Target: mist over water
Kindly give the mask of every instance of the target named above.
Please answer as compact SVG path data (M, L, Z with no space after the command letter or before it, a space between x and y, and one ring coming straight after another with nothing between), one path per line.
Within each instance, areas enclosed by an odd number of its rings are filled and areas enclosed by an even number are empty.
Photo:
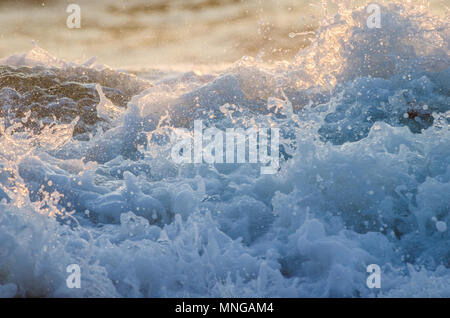
M106 30L100 16L94 24L88 11L84 28L95 37L116 32L124 47L104 36L104 43L87 45L85 36L78 46L99 52L97 61L70 57L69 48L53 49L52 39L39 41L28 53L19 53L20 41L10 40L13 50L0 61L0 296L136 297L450 297L450 75L448 10L436 17L433 7L391 2L382 6L382 28L368 29L365 6L358 7L348 1L329 8L328 16L319 8L324 19L293 26L287 12L286 27L271 26L254 45L245 39L249 46L218 53L201 46L187 34L182 35L186 42L162 40L151 54L136 40L143 28ZM261 175L259 164L176 164L171 160L172 134L177 127L192 131L194 120L217 129L275 127L280 129L280 170L274 175ZM256 20L251 10L232 24L224 22L254 2L224 1L220 8L213 2L200 5L210 28L219 23L208 36L220 42L223 31L232 32L223 38L232 39ZM107 14L129 25L145 19L144 10L150 18L182 12L187 18L197 10L193 2L183 2L121 5L109 1ZM77 263L82 269L81 289L68 289L66 266ZM382 284L380 289L368 289L366 267L372 263L381 266ZM130 55L119 55L117 50L126 49L134 41L137 45ZM168 54L146 64L139 56L150 58L162 51ZM66 36L70 30L61 30L48 37ZM279 1L281 10L289 9L289 2ZM165 65L183 63L184 67L168 69ZM284 48L284 53L270 51L271 46ZM212 63L224 63L219 72ZM169 30L165 40L178 32ZM213 58L201 57L202 49ZM121 66L137 74L117 70ZM113 53L104 56L100 48ZM3 40L1 52L8 51ZM271 10L266 17L277 17Z

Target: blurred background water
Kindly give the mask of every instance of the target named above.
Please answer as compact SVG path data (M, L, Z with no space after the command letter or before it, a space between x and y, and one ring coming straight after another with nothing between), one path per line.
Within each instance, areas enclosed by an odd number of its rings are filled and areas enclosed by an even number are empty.
M218 67L235 61L245 55L258 57L267 62L292 58L301 48L309 44L314 34L310 33L317 27L323 12L320 0L153 0L136 0L132 1L114 0L65 0L61 1L15 0L0 1L0 58L16 53L28 51L31 47L31 41L35 40L42 47L59 57L72 61L82 61L96 55L99 62L115 67L132 69L157 68L199 68L203 65ZM69 3L75 3L81 6L81 29L69 29L66 25L67 16L66 9ZM433 0L430 5L436 14L444 14L450 4L450 0ZM333 10L335 5L329 2L329 10Z

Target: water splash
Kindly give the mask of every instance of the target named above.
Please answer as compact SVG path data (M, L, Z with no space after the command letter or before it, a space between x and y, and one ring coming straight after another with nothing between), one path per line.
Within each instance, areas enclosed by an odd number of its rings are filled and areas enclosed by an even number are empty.
M111 70L101 71L83 66L61 66L62 70L50 68L55 62L45 54L40 68L26 69L27 74L42 74L51 70L51 78L70 73L74 81L94 83L80 97L98 92L93 109L97 119L84 138L70 138L77 125L76 116L69 116L67 121L37 122L41 129L36 131L26 126L33 117L27 110L20 116L2 116L0 184L5 196L0 205L0 254L0 283L20 296L118 296L138 297L217 296L298 297L449 296L450 259L449 232L444 225L450 223L450 108L448 38L448 20L428 15L426 5L390 3L383 6L383 27L377 31L365 28L365 7L356 9L348 1L339 3L337 15L326 15L310 47L299 52L295 60L268 65L246 56L218 75L190 72L148 83ZM249 164L217 165L175 165L170 159L171 135L176 127L190 128L195 118L221 129L232 127L280 127L281 171L273 176L260 176L259 167ZM64 284L65 264L83 263L83 291L68 291ZM384 277L382 290L373 292L366 287L366 265L380 264ZM124 108L109 95L106 87L128 92ZM11 89L2 88L2 106L15 103ZM60 219L67 211L80 226L66 227ZM19 69L31 59L30 55L21 60L10 59ZM55 217L37 218L41 212ZM22 267L11 266L20 259ZM323 3L325 13L332 10ZM23 94L33 88L25 86Z

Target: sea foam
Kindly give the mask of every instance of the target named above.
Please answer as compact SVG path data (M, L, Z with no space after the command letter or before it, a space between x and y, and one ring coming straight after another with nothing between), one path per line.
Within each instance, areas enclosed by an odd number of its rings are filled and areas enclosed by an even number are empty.
M0 62L9 69L3 73L52 80L78 81L81 96L62 96L74 91L61 89L57 99L18 114L29 90L43 91L48 97L50 86L43 87L42 80L32 80L29 87L1 86L0 101L4 113L1 124L0 143L0 296L141 297L215 296L220 297L450 297L450 110L449 24L444 18L432 17L422 8L396 3L383 6L382 29L367 29L365 8L351 10L342 5L337 15L327 18L317 31L314 43L299 52L293 61L266 65L246 56L219 74L185 73L177 77L149 82L103 67L65 63L39 48L25 55L9 57ZM191 128L196 119L208 126L224 128L276 127L280 129L280 169L275 175L261 175L258 164L176 164L170 159L171 135L175 128ZM367 288L368 264L378 264L383 272L381 290ZM81 289L68 289L66 267L77 263L81 269ZM63 113L52 118L50 110L55 107ZM82 108L79 100L89 97L91 101Z

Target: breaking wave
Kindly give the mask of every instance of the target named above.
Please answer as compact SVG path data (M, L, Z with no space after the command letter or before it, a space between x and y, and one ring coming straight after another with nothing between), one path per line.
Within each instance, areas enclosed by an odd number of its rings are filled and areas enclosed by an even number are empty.
M30 53L0 59L0 296L145 297L219 296L223 297L377 297L419 296L450 297L450 237L447 227L450 221L450 97L449 22L444 18L430 16L423 7L395 3L382 6L383 28L369 30L365 25L367 15L364 9L351 10L342 3L338 14L323 21L312 44L299 52L294 60L267 65L246 56L221 73L203 74L194 71L149 81L87 61L83 66L62 61L36 46ZM195 118L219 128L279 127L281 164L278 174L261 176L259 166L252 164L176 164L170 160L171 134L176 127L192 128ZM78 263L82 270L82 289L66 288L66 266ZM366 287L367 265L378 264L382 270L382 289L372 290Z

